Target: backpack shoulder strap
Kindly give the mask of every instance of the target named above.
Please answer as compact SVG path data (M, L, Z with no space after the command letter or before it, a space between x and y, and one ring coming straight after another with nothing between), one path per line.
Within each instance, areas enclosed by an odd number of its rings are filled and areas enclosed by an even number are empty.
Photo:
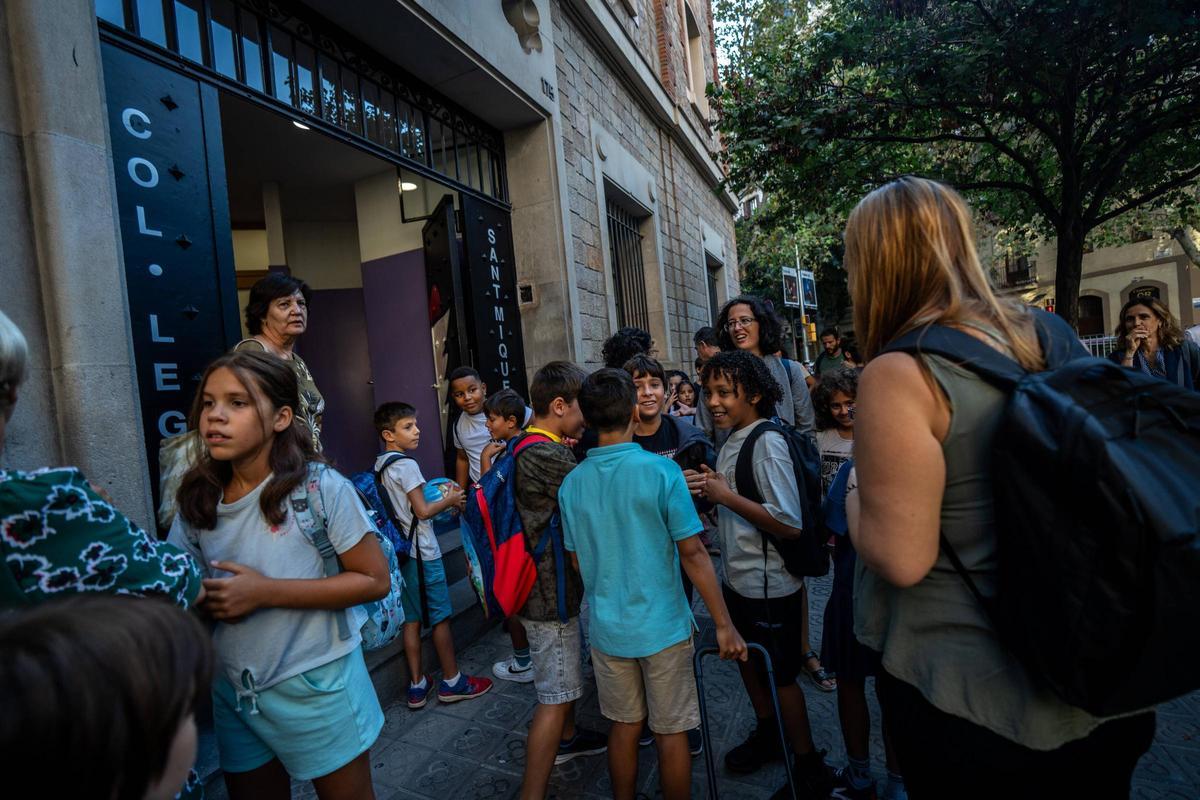
M559 620L565 623L567 619L565 583L565 550L562 535L560 513L556 508L552 515L536 546L532 549L531 556L535 565L539 563L548 548L553 550L555 561L556 591ZM527 447L540 443L554 441L544 434L527 432L520 435L513 444L512 451L514 458ZM513 485L515 487L517 479L514 462Z
M397 462L404 459L411 459L412 457L404 453L396 452L389 452L382 465L375 471L377 475L380 475Z
M397 514L389 493L383 483L383 476L387 469L401 460L412 457L402 453L393 453L388 455L381 466L374 473L375 477L376 491L391 523L399 529L400 527ZM411 538L412 531L410 529L409 538ZM414 513L413 520L417 519Z
M252 338L247 338L239 341L232 349L233 351L237 351L249 349L252 346L262 352L266 352L266 347L259 340Z
M1006 390L1013 388L1026 374L1024 368L1017 362L972 336L951 327L938 325L930 325L906 333L886 346L882 352L903 352L915 355L940 355L973 372L999 388Z
M782 434L782 429L772 421L766 421L754 427L743 442L736 461L734 477L738 494L757 503L762 503L762 496L753 473L754 449L757 441L764 433L772 431Z
M512 448L512 452L514 456L518 454L529 446L540 443L550 442L554 441L543 434L537 433L523 433L516 438Z
M1079 358L1088 358L1090 354L1079 339L1077 334L1064 319L1053 313L1037 308L1033 309L1034 321L1039 343L1048 368L1052 369Z
M335 550L329 538L327 530L327 519L321 494L321 481L328 467L320 462L309 462L305 479L291 491L290 502L294 515L303 535L311 542L318 551L322 560L325 577L331 577L341 572L341 567ZM343 640L348 639L350 635L345 612L335 612L339 636Z

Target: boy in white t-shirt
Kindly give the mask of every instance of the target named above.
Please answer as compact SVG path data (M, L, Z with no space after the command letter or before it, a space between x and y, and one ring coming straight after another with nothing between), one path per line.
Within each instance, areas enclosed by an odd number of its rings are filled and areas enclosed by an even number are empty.
M420 631L423 623L432 629L432 638L444 676L437 689L440 702L455 702L477 697L492 688L492 680L461 674L458 669L449 621L452 610L439 544L428 520L448 508L465 506L465 495L461 487L452 487L442 499L430 503L424 496L425 481L417 461L407 454L417 449L420 433L416 423L416 409L405 403L389 401L375 411L374 424L385 445L385 451L377 457L375 470L383 469L382 480L396 515L395 525L407 535L416 520L412 551L401 567L405 583L402 595L405 620L403 634L404 648L410 675L407 702L409 709L424 707L433 685L422 672Z
M805 668L802 623L806 615L802 580L787 570L778 548L767 544L765 534L787 539L803 535L810 521L802 518L801 500L788 445L781 433L754 431L774 414L783 390L761 357L736 349L715 355L701 370L707 406L715 426L731 432L720 451L716 470L684 471L691 491L720 506L718 529L724 566L723 597L735 627L746 641L760 644L770 653L782 720L790 741L794 773L800 797L827 797L832 789L832 777L820 751L815 748L804 693L795 681ZM726 769L736 773L753 773L768 762L788 757L775 735L776 723L767 688L768 676L758 656L738 665L758 722L748 738L725 754ZM749 487L738 487L736 466L744 444L753 437L752 474L761 503L743 495ZM792 796L787 785L772 795L773 800Z

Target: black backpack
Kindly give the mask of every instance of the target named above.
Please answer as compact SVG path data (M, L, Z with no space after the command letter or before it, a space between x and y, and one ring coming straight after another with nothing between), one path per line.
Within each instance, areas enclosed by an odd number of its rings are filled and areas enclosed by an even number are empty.
M763 498L753 474L753 456L755 444L760 436L768 432L776 432L784 437L793 466L800 502L803 534L796 538L781 538L760 529L764 554L769 543L780 555L788 572L797 577L819 577L827 574L829 567L829 556L823 545L822 486L820 474L820 452L811 437L779 419L775 418L755 426L744 441L738 455L735 468L735 480L738 494L761 505Z
M1009 394L992 455L997 536L997 585L995 598L984 597L943 534L941 548L990 617L1003 643L1063 701L1100 717L1141 710L1200 687L1200 428L1200 394L1103 359L1089 357L1064 321L1041 312L1036 326L1049 369L1032 374L973 336L937 325L904 335L885 350L940 355L953 360Z

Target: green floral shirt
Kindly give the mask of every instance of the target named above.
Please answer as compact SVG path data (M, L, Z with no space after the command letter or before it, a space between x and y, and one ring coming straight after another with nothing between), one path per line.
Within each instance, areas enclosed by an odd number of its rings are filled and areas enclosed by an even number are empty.
M97 494L82 473L76 468L48 468L32 471L0 471L0 554L13 580L0 580L0 608L45 601L57 596L93 591L121 594L165 596L181 608L188 609L202 588L198 565L183 551L146 533Z

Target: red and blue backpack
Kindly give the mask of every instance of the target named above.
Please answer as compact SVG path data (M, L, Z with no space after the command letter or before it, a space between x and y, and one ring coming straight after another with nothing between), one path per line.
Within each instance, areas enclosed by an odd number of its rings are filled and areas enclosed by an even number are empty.
M471 489L462 518L462 541L471 571L470 578L486 615L508 617L519 611L525 604L537 578L537 565L551 548L556 568L558 614L561 621L567 621L565 593L565 551L559 513L554 513L545 531L532 551L527 547L524 529L515 501L515 471L518 454L531 445L551 441L550 437L535 433L527 433L511 439L507 449Z

